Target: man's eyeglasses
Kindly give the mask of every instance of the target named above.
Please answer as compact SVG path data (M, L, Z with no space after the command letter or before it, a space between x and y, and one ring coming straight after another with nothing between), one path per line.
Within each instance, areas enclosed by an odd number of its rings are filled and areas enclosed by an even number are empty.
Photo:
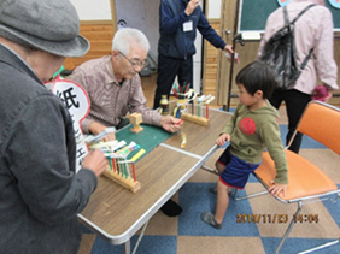
M118 51L133 67L134 69L138 67L139 66L143 68L144 67L148 64L148 63L147 59L143 60L135 59L130 59L125 56L122 52Z

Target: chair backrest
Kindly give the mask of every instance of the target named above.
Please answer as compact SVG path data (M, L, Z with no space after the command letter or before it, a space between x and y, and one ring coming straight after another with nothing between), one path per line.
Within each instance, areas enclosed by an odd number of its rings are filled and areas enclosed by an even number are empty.
M334 151L335 153L340 154L340 108L335 107L321 102L316 101L312 101L306 108L304 113L300 120L297 130L305 135L306 135L321 143Z

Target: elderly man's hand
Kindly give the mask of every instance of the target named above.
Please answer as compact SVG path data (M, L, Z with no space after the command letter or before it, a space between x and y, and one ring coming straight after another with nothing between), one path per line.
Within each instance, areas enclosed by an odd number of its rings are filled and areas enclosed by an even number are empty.
M107 126L101 124L96 122L94 122L90 124L89 129L93 134L97 136L98 135L102 132L106 130ZM101 139L101 141L106 142L112 141L116 140L115 132L109 132L108 134Z
M181 127L183 122L181 119L173 118L175 117L166 116L161 118L161 125L165 130L171 132L175 132L182 128Z

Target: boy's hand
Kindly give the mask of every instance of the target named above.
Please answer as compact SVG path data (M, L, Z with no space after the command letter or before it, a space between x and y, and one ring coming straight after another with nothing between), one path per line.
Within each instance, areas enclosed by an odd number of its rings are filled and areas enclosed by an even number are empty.
M282 190L282 196L284 197L286 196L287 186L289 185L285 184L275 183L276 182L272 180L271 183L270 181L271 187L269 189L269 193L273 196L278 196Z
M225 141L231 142L230 141L230 135L226 134L221 135L218 139L217 138L216 144L220 147L224 145Z

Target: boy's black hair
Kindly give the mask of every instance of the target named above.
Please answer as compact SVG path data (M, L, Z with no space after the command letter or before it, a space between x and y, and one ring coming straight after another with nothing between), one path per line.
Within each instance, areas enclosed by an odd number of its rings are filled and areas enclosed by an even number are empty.
M245 89L249 94L253 95L259 90L263 90L263 99L269 99L277 85L274 74L268 65L261 61L254 61L243 68L237 75L235 79L236 84L240 84L244 85Z

